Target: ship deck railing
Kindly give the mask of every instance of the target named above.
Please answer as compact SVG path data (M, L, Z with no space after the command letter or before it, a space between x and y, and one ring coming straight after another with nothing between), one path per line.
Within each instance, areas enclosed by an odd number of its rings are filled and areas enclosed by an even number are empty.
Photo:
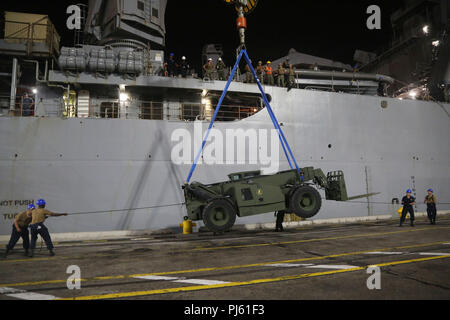
M318 70L315 76L313 70L306 70L300 69L295 72L293 81L290 81L289 74L281 75L284 78L285 86L278 86L278 74L274 73L274 83L271 87L279 87L295 89L317 90L333 92L344 92L356 94L373 95L377 95L379 92L379 86L381 82L369 79L358 79L359 72L346 72L347 76L346 78L339 77L339 74L344 74L344 72L335 72L331 71L324 75L323 71ZM245 74L237 74L234 79L233 82L252 84L257 85L252 77L251 81L247 81L247 75ZM216 70L213 74L212 79L202 78L195 76L190 76L186 79L202 79L208 81L218 81L219 78ZM262 85L269 86L267 75L259 75L258 76ZM307 72L310 76L304 75L303 72ZM157 74L149 74L149 76L157 76ZM181 74L177 76L173 78L180 78ZM229 71L226 76L226 79L229 75Z
M89 106L89 114L85 117L92 118L111 118L116 119L120 117L122 119L162 120L181 121L191 121L211 119L217 105L210 104L194 103L180 103L177 107L173 107L162 102L148 101L139 101L129 104L117 101L113 102L106 102L93 104ZM218 121L229 121L242 120L255 114L262 109L258 106L222 105L221 110L217 116Z
M45 111L45 117L70 118L114 119L166 120L175 121L185 121L210 120L217 105L210 103L180 103L175 107L163 102L154 101L136 100L129 102L123 102L113 99L102 99L102 102L97 102L89 103L87 110L80 110L76 104L66 104L63 98L59 99L46 99L42 101ZM216 121L231 121L242 120L252 116L261 110L261 106L253 105L222 105ZM35 117L37 100L33 98L30 111L27 111L24 107L24 96L18 96L14 105L15 109L10 112L10 96L0 96L0 116L21 117Z
M29 56L59 56L60 37L53 23L49 20L48 16L45 16L34 22L30 22L7 20L3 20L5 27L4 39L0 39L0 52L6 54L13 54Z
M37 103L35 98L31 96L30 97L34 101L29 105L31 106L28 112L24 105L24 96L17 96L14 105L14 110L10 110L10 96L4 96L0 95L0 116L23 117L34 116L35 114L36 103ZM60 117L62 114L58 108L54 109L48 107L52 105L48 100L44 100L43 103L44 107L47 111L46 113L46 117Z

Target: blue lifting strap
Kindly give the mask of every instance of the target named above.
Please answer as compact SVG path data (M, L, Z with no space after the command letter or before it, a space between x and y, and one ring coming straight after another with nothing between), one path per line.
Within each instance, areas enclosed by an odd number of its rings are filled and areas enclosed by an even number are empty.
M245 49L242 49L238 56L237 60L217 106L200 149L195 159L187 179L187 183L190 183L192 177L210 134L225 97L233 80L233 79L243 55L250 68L254 78L261 92L262 96L270 117L278 134L282 147L290 166L293 169L292 161L294 164L296 169L299 173L302 181L304 180L299 167L296 161L292 151L274 113L272 109L262 86L251 63L248 55Z

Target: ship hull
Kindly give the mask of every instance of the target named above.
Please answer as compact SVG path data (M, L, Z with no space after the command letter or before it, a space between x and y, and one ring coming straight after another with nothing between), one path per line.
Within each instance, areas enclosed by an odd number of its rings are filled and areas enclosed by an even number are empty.
M9 234L14 214L23 210L28 202L45 198L51 211L75 213L68 217L48 219L47 224L53 232L74 232L176 228L186 214L182 189L190 168L189 164L178 164L173 162L173 150L177 143L173 138L174 131L181 130L195 134L195 123L145 120L30 118L5 118L0 118L0 220L0 234ZM349 195L379 193L372 197L344 203L326 201L316 218L326 218L391 214L397 207L391 201L401 198L407 188L414 189L420 201L429 187L435 188L439 201L449 203L450 177L450 130L449 105L429 102L383 98L305 90L292 90L287 94L285 89L271 88L267 91L272 96L272 106L301 167L312 166L327 171L344 170ZM225 181L229 173L259 169L261 164L199 164L192 180L208 183ZM273 126L265 109L249 118L241 121L216 123L215 129L224 133L228 130L272 130ZM238 220L237 224L274 221L273 213ZM280 149L280 170L290 169ZM440 204L439 210L450 209L450 205ZM387 101L387 108L382 107L382 101Z

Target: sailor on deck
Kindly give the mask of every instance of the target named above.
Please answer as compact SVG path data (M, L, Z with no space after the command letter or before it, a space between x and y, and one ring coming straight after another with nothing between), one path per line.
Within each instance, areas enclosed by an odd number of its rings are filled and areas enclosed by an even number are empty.
M32 116L34 109L34 102L33 98L29 97L27 93L25 93L22 103L22 115L23 117L27 117Z
M285 76L286 70L283 68L282 64L280 64L277 73L278 73L277 84L278 82L278 87L285 87Z
M19 214L15 217L14 223L12 228L12 232L10 240L6 247L6 251L4 257L6 258L9 252L13 249L20 238L22 238L23 242L23 247L25 251L25 255L28 256L28 252L30 244L29 236L28 227L32 220L32 212L35 208L34 204L29 204L27 210Z
M247 63L245 67L246 78L245 83L253 83L254 81L254 80L251 70L250 66ZM250 63L252 62L250 59Z
M265 66L265 71L266 75L267 83L269 86L274 86L273 67L272 69L271 63L272 62L268 61L266 67Z
M204 79L206 79L210 81L213 81L214 79L214 69L215 69L212 58L209 58L207 63L203 66L204 74Z
M226 66L222 59L223 58L219 58L217 63L216 66L218 77L219 80L221 81L225 81L226 79L225 74Z
M264 84L265 81L264 77L265 73L264 65L263 67L262 61L259 61L257 66L256 71L258 77L261 83Z
M167 60L167 64L168 76L171 77L175 77L177 73L176 74L177 64L175 60L175 54L173 53L171 53L168 62Z
M276 212L276 214L277 219L276 220L276 228L275 232L284 232L283 224L286 212L284 211L280 211Z
M185 56L183 56L182 59L181 64L180 62L181 76L184 78L186 78L188 74L190 67Z
M426 192L428 192L427 196L425 198L424 204L425 202L427 205L427 211L428 217L430 221L430 224L435 225L436 223L437 210L436 208L437 198L434 194L433 190L431 189L430 189Z
M41 235L45 242L51 256L55 255L53 251L54 247L49 233L47 228L44 223L48 216L58 217L59 216L67 216L67 214L59 214L51 212L45 209L46 204L45 200L41 199L37 201L38 208L33 211L32 216L32 220L30 225L31 235L30 253L30 257L34 257L34 250L36 246L36 242L37 240L38 234Z
M414 214L414 210L413 206L415 205L416 201L416 200L412 195L412 190L408 189L406 194L407 195L403 197L402 201L403 209L401 218L400 223L400 227L402 226L406 219L407 214L409 213L410 215L411 226L414 227L414 222L415 218Z
M288 72L290 65L290 59L288 58L286 58L285 62L283 62L282 66L285 71L284 76L284 81L287 85L289 82L289 76Z

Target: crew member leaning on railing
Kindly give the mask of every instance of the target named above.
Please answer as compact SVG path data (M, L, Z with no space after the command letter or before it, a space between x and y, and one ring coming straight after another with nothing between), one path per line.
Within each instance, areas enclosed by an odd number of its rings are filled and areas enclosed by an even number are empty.
M24 117L28 117L33 115L34 106L34 102L33 98L29 97L27 93L26 92L22 101L22 116Z

